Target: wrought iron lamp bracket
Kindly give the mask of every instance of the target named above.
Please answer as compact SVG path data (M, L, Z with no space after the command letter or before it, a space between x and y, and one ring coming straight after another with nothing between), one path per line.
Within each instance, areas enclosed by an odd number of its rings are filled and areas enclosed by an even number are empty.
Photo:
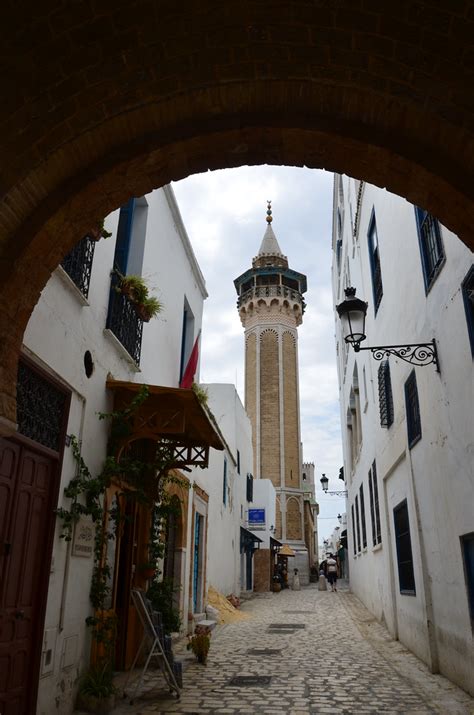
M330 491L324 492L329 495L343 496L347 497L348 495L348 494L347 490L341 490L337 491Z
M426 366L434 363L437 372L440 372L439 362L436 345L434 338L431 342L425 343L394 345L384 346L362 347L354 344L354 350L357 352L364 350L370 350L375 360L379 361L391 355L395 356L414 366Z

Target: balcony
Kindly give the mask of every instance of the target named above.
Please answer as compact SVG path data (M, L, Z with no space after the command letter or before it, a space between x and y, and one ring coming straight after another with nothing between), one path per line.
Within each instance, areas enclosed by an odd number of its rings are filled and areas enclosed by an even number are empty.
M93 259L95 247L95 241L86 236L76 244L76 245L64 259L61 264L61 266L84 297L88 298L89 289Z
M111 287L109 301L109 306L106 327L115 337L120 343L132 359L137 367L140 363L143 323L144 321L139 316L136 311L134 303L124 294L118 289L119 283L119 276L113 272L111 282Z
M281 285L271 285L267 286L259 286L253 287L240 295L237 302L238 309L239 308L248 301L253 298L266 297L279 297L286 298L299 303L303 306L303 310L304 312L305 302L300 292L291 288Z

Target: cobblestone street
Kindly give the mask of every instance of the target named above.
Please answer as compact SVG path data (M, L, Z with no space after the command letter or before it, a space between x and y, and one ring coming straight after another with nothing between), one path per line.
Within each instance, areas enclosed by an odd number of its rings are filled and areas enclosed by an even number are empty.
M262 714L287 713L291 715L331 714L402 713L406 715L437 713L467 715L474 713L474 700L441 676L430 674L424 665L398 642L392 640L387 632L346 589L336 593L320 592L312 585L299 592L285 591L278 594L262 594L243 604L243 610L251 616L248 620L219 627L212 637L207 666L199 665L181 642L175 649L177 658L183 660L184 688L179 702L169 696L161 678L152 672L141 697L131 706L125 699L114 711L115 715L150 715L158 713L195 713ZM271 676L268 684L237 687L229 683L234 676ZM300 627L288 629L287 623Z

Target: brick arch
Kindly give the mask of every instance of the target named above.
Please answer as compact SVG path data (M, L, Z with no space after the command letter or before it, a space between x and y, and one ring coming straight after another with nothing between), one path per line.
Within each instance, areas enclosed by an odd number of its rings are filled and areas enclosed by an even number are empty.
M31 311L52 270L92 222L125 202L130 195L140 196L171 180L209 169L268 163L322 168L352 175L391 190L432 211L440 220L473 247L474 203L474 105L466 88L472 87L474 0L440 5L436 0L378 3L367 0L362 9L349 0L332 3L304 0L285 3L232 0L220 4L182 0L176 8L151 0L117 0L106 5L79 0L73 4L45 0L25 10L21 3L11 4L2 27L2 103L0 107L1 195L0 220L0 415L14 421L16 365L22 335Z

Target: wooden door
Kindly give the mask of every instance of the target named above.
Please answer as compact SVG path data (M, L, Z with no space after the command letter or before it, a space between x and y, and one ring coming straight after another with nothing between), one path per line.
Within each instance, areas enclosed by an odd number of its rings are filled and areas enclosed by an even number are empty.
M47 586L49 575L51 552L51 528L54 523L53 509L57 492L58 460L18 441L0 439L0 714L5 715L27 715L35 710L38 675Z

